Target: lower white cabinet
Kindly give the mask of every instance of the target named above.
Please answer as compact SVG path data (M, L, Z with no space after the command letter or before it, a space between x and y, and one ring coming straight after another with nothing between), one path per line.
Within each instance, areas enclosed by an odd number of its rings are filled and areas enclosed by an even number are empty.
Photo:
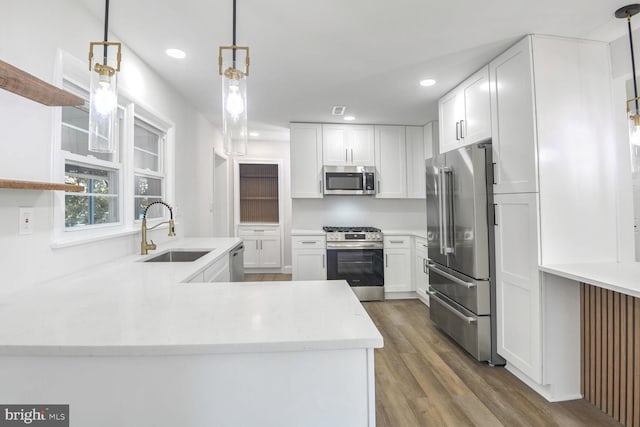
M205 269L203 273L203 278L204 282L226 282L230 281L229 255L224 256Z
M411 244L411 236L384 236L384 271L385 293L394 292L409 292L413 291L412 281Z
M421 300L428 304L429 300L429 294L427 293L428 287L428 271L426 267L427 253L427 240L416 236L414 244L414 278L415 290Z
M246 226L242 225L238 227L238 236L243 239L245 248L244 257L244 268L277 268L281 267L281 239L279 226Z
M294 236L292 239L292 280L326 280L327 276L326 259L326 236Z
M499 194L494 196L496 208L495 244L496 260L497 345L499 354L507 360L508 364L513 366L538 383L542 383L541 285L538 269L539 262L538 225L538 193L520 193L518 194Z

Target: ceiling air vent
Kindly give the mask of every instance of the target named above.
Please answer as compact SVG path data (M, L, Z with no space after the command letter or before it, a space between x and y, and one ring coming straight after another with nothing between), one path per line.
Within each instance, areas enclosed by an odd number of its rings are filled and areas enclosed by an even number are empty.
M340 116L344 115L346 108L345 106L333 106L332 109L332 115L336 115Z

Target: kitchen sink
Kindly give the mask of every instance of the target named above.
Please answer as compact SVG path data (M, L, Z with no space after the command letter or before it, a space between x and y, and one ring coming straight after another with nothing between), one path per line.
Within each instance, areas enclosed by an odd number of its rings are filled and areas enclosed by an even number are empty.
M204 250L186 250L174 249L156 255L150 258L144 260L144 262L191 262L196 260L207 254L214 249Z

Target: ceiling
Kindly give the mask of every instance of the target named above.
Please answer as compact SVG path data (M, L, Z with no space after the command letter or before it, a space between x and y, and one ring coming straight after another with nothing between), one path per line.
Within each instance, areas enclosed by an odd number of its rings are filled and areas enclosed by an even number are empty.
M332 105L347 105L347 113L356 117L355 123L398 124L420 125L437 118L437 98L527 33L551 34L610 41L625 34L626 24L612 16L616 9L627 4L627 0L538 0L534 2L517 0L450 0L444 1L390 0L237 0L237 43L251 48L251 70L248 80L248 100L249 128L261 132L261 139L285 137L289 121L340 122L341 118L330 115ZM218 127L221 114L221 85L217 67L217 46L232 44L232 1L174 0L111 0L110 30ZM76 0L85 5L102 23L105 0ZM182 60L171 59L163 53L171 46L185 50L188 56ZM437 79L437 85L426 88L417 85L424 78Z

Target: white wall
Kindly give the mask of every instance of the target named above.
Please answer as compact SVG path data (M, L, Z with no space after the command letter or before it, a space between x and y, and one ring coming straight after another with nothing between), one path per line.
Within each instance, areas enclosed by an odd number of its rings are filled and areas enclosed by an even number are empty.
M383 229L406 230L426 230L426 201L422 199L379 199L367 196L328 196L321 199L293 199L293 216L292 229L320 229L324 226L371 226Z
M53 192L1 189L0 194L0 291L13 287L34 283L65 274L136 252L139 246L139 233L82 245L55 249L51 247L53 220ZM120 86L138 102L150 107L175 124L175 149L176 195L172 202L179 207L177 233L183 236L212 235L212 222L207 210L212 198L213 146L219 144L220 134L199 113L130 51L125 42ZM31 0L26 2L7 2L0 17L0 58L48 82L54 82L55 60L59 48L82 61L86 60L89 42L101 39L103 23L72 0ZM48 181L52 180L52 134L60 131L52 126L57 108L46 107L0 89L0 178ZM22 206L35 208L34 234L26 236L18 235L18 208ZM167 231L160 231L151 235L161 248Z

